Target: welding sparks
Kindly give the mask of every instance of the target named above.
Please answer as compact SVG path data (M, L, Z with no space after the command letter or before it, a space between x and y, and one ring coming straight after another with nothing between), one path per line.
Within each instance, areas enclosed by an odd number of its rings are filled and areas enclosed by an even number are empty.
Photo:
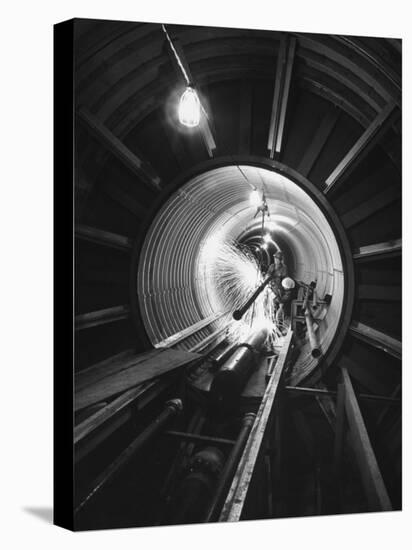
M229 312L231 314L242 306L264 280L264 276L259 262L250 249L235 242L226 242L218 232L211 237L204 243L200 256L200 265L206 287L207 296L213 308ZM265 327L268 331L267 347L271 350L279 344L287 327L285 323L276 322L275 296L269 284L264 289L244 315L240 321L229 321L229 339L234 342L242 342L253 332Z

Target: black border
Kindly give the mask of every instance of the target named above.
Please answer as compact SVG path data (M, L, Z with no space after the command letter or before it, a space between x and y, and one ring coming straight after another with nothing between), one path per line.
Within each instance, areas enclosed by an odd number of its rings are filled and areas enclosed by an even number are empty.
M54 384L54 501L53 524L74 530L73 510L74 506L73 413L74 408L73 397L74 317L74 256L72 252L74 244L73 218L74 212L74 85L74 19L54 25L54 165L53 169L54 181L54 294Z

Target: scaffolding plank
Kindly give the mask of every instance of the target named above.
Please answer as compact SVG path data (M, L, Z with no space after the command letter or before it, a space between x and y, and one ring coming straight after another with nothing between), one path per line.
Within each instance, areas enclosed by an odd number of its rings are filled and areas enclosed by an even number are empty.
M278 392L283 371L288 361L292 346L293 331L289 330L280 353L271 377L268 384L247 442L241 459L239 463L220 516L219 521L239 521L243 510L251 480L255 470L259 455L263 446L264 439L268 425Z
M201 355L180 350L168 350L155 350L156 353L149 355L142 360L137 355L135 362L131 364L128 361L126 367L100 379L95 383L82 388L75 394L75 411L82 409L91 405L105 400L138 385L183 366L188 365L201 358Z

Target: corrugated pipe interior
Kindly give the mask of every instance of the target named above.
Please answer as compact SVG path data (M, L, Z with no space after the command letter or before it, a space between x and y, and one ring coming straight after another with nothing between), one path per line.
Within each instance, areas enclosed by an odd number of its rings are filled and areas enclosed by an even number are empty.
M236 164L216 168L192 177L171 195L158 211L146 235L140 254L137 279L137 289L140 311L146 331L153 345L172 335L217 312L227 313L212 323L200 334L192 336L180 344L181 348L188 349L206 335L234 321L232 317L234 306L230 303L222 281L213 275L217 252L222 243L238 240L250 244L260 232L261 219L250 199L253 189L264 191L270 215L275 243L283 252L291 274L295 279L308 283L316 279L316 294L321 298L329 293L332 297L325 320L318 324L318 340L324 356L338 328L345 292L345 277L339 244L322 206L297 183L277 171L257 166ZM294 368L310 371L316 363L307 344L302 351Z

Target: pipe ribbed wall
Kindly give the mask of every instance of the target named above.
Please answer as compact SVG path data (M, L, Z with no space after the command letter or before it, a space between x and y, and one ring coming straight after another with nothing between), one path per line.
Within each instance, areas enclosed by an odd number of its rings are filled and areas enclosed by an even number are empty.
M210 326L209 331L224 325L230 319L233 308L228 304L218 280L213 277L213 246L223 241L238 238L260 226L260 216L254 217L257 208L250 204L250 194L253 187L264 189L272 221L276 223L274 236L290 259L289 266L295 278L307 282L317 279L317 288L321 298L327 293L333 296L326 320L320 324L321 349L325 354L338 326L344 296L344 273L338 243L326 217L308 194L296 184L279 173L254 166L231 165L211 170L193 178L180 188L162 207L151 224L141 251L138 271L137 290L142 318L149 338L154 345L198 321L218 312L228 312ZM310 370L315 362L304 349L295 368ZM188 348L197 340L194 336L181 345Z

